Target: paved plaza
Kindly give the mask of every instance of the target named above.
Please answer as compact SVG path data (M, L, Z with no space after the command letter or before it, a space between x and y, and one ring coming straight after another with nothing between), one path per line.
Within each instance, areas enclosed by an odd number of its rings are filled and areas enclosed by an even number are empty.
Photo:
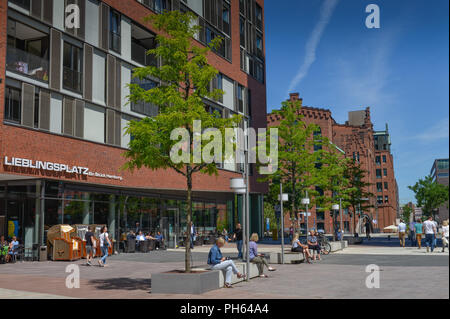
M146 254L139 253L114 255L108 259L108 267L102 268L95 266L89 267L84 265L84 260L72 262L24 262L0 265L0 298L104 298L108 299L151 298L193 298L200 299L219 298L231 299L298 298L331 299L352 298L383 298L396 299L425 298L436 299L449 298L449 254L438 249L433 253L426 253L426 249L419 250L414 247L400 248L397 241L378 238L360 245L352 246L344 250L324 257L322 261L317 261L312 264L278 265L276 272L269 273L270 278L266 279L258 278L234 285L234 289L221 289L197 296L185 295L159 295L151 293L151 274L184 268L184 250L157 251ZM80 288L66 289L66 267L72 264L80 265ZM367 289L366 284L367 273L365 268L372 263L380 268L380 289ZM200 266L206 263L209 246L194 248L192 262L195 266ZM224 256L236 257L236 251L233 245L223 248ZM264 252L279 250L279 246L261 245L260 250Z

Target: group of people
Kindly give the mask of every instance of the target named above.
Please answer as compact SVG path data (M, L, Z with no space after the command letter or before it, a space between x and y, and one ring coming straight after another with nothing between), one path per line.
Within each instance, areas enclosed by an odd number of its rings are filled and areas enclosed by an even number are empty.
M1 262L5 262L7 263L12 261L15 255L17 255L17 251L19 246L19 243L16 236L12 237L10 242L6 241L4 236L0 236L0 260Z
M449 247L449 221L444 221L440 232L438 223L430 216L427 220L423 222L419 219L410 223L409 228L408 238L411 242L411 246L418 246L418 250L422 248L422 240L425 239L427 250L433 252L437 245L437 237L439 233L441 233L442 237L442 252L445 252L445 247ZM406 243L407 232L408 228L404 221L405 220L401 220L398 226L399 238L401 247L405 247Z
M89 227L89 228L85 235L86 247L86 255L87 261L85 265L92 266L92 262L97 250L97 242L95 239L95 232L94 234L95 229L93 227ZM100 267L106 267L106 259L108 256L108 250L112 245L107 230L107 226L103 226L100 231L99 240L99 245L100 245L99 249L101 250L102 256L98 263Z
M225 270L225 288L232 288L232 275L235 274L239 278L245 279L246 275L240 273L233 260L222 255L221 248L229 241L222 236L220 236L210 250L208 256L208 260L207 262L210 266L212 270ZM254 233L250 236L249 245L249 261L257 266L259 275L262 278L268 278L268 275L264 274L264 266L270 271L274 271L277 270L269 265L264 255L259 253L257 243L259 240L258 234ZM238 258L242 259L242 229L239 223L233 236L236 241L239 255Z
M306 259L307 263L311 264L311 258L314 262L316 259L321 260L321 253L322 249L318 240L319 234L317 231L310 231L308 234L306 244L304 244L300 241L300 237L298 233L295 234L293 238L292 243L291 252L298 252L303 253Z

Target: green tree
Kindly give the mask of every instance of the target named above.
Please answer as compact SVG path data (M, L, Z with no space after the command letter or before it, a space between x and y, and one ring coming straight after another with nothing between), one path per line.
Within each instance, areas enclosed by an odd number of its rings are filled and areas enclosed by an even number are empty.
M367 189L373 184L371 184L365 181L367 171L361 168L360 163L353 160L349 160L346 167L344 171L344 175L347 180L348 178L348 187L346 191L347 200L346 201L352 209L353 215L353 228L356 233L356 213L358 210L359 213L373 207L370 203L370 199L376 196Z
M402 212L401 218L407 223L410 221L411 215L413 211L411 207L409 206L404 206Z
M209 142L221 138L223 152L225 148L225 128L235 127L240 122L240 116L227 119L221 118L217 113L211 114L205 110L204 98L217 99L225 92L218 90L210 90L210 84L219 72L207 62L207 54L212 49L219 49L222 39L217 37L206 47L196 45L192 39L201 29L193 23L195 16L189 12L171 11L145 18L161 33L155 38L158 44L157 48L147 52L164 61L162 67L148 66L134 69L134 76L142 80L149 77L159 78L162 84L157 87L146 90L135 84L130 84L129 102L143 101L155 105L159 108L159 114L153 118L145 118L139 121L131 121L127 128L127 133L134 137L129 144L129 149L124 155L128 161L123 168L132 170L144 167L154 170L161 169L171 169L185 178L187 193L187 214L186 218L187 226L185 248L185 271L190 273L190 224L192 220L192 201L193 175L199 173L217 175L218 171L216 162L223 162L222 156L217 155L213 163L204 160L204 153L211 154L212 149L208 147ZM206 132L198 133L193 121L201 121L202 128L212 128L221 133L221 136L211 136ZM175 135L176 140L172 140L174 130L181 130ZM172 160L175 156L179 159Z
M319 166L328 165L334 166L331 162L325 164L324 159L328 158L325 153L329 151L328 147L329 141L320 134L319 126L313 123L305 123L304 117L301 113L301 103L298 101L284 101L280 110L273 112L281 118L279 125L273 127L278 129L279 139L278 166L278 170L272 174L260 179L260 181L268 181L270 184L270 191L267 197L272 204L277 204L280 187L280 181L283 185L283 192L289 194L289 200L286 209L290 211L293 220L301 205L301 200L309 191L309 197L313 198L312 203L314 203L314 198L324 201L319 192L315 187L320 180L324 181L325 177L323 175L326 170L321 170Z
M444 204L447 203L448 208L449 194L449 186L443 185L435 182L431 176L428 176L423 179L419 179L419 180L416 184L412 186L407 187L414 192L418 207L422 207L424 215L429 216L434 216L437 209Z

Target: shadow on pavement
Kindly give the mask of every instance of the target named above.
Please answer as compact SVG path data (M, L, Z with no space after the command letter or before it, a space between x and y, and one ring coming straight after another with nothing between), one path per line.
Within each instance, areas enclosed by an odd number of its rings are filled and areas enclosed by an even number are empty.
M89 283L95 285L96 289L103 290L142 290L150 292L151 288L151 278L141 278L137 279L125 278L109 278L107 279L100 279L90 280Z

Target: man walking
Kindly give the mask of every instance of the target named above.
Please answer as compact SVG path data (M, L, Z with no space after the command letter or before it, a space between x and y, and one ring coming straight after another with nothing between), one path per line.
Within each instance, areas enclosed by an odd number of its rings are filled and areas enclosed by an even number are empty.
M85 235L85 239L86 243L85 248L86 246L86 253L87 263L85 263L89 266L93 266L91 262L96 254L96 242L93 237L94 237L94 233L92 231L92 227L91 225Z
M423 229L423 225L420 219L417 219L417 221L414 226L415 230L416 240L417 246L418 244L418 249L421 249L422 239Z
M365 228L366 232L366 236L369 241L371 239L370 235L373 229L372 225L369 219L366 219Z
M237 223L236 228L234 232L233 239L237 241L236 242L238 253L238 259L242 259L243 257L242 249L243 245L243 237L241 225L240 223Z
M434 221L433 223L433 218L430 216L423 224L424 234L425 232L426 240L427 252L429 252L430 251L430 247L431 245L431 252L433 252L435 247L434 245L434 241L436 234L437 230Z
M398 226L399 238L400 242L400 246L405 247L405 243L406 229L406 225L402 219L401 219L399 224Z
M416 245L416 241L415 226L415 222L413 221L412 220L409 224L409 239L411 243L411 247L417 246Z

